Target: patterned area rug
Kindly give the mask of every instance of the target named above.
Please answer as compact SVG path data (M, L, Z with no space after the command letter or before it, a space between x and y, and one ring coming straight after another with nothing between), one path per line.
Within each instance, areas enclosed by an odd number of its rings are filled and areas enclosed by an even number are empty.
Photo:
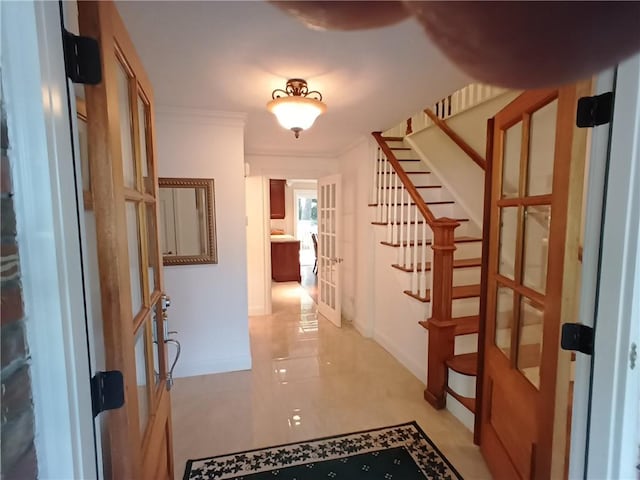
M393 480L462 479L460 475L415 422L405 424L314 440L188 461L184 476L184 480L263 480L267 479L288 480L311 480L320 479L351 480L370 479Z

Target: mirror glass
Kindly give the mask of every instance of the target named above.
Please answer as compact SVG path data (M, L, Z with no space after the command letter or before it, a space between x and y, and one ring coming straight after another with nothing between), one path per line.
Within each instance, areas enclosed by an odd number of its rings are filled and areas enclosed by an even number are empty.
M159 183L160 191L159 195L160 201L160 237L164 265L177 265L211 263L217 263L217 255L215 241L214 186L214 179L182 179L160 178Z

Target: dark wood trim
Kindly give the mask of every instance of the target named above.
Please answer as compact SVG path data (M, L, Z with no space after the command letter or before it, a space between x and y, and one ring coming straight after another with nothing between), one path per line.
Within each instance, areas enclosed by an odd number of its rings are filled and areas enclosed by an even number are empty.
M491 206L491 193L493 164L494 128L494 118L489 118L487 122L486 145L486 154L484 192L482 251L479 314L478 336L477 349L478 353L477 358L478 362L476 382L476 414L474 418L474 444L480 445L482 422L482 417L479 413L482 411L483 397L483 380L486 327L487 287L487 280L490 240L489 229L490 231Z
M381 132L373 132L372 134L400 179L406 188L411 198L412 198L420 212L430 226L433 226L436 219L417 190L413 183L409 178L384 139Z
M443 133L444 133L461 149L482 169L486 171L486 160L477 152L454 131L430 109L426 108L424 112Z
M454 357L455 337L455 326L449 323L452 319L452 302L454 297L453 276L453 256L456 249L454 233L460 223L447 219L440 219L432 225L433 233L433 241L432 245L433 253L433 281L430 293L432 314L429 323L427 378L427 386L425 392L425 399L436 409L444 408L446 403L447 369L445 362Z

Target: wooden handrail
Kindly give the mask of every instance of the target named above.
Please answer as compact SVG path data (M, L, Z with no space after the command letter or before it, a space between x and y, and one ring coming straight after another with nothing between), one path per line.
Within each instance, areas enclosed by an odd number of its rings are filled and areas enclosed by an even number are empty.
M436 220L435 216L433 214L402 167L394 154L382 137L382 132L373 132L372 134L385 155L387 159L397 173L398 177L415 203L418 209L429 225L433 226Z
M419 322L429 330L428 343L427 386L424 392L424 398L437 409L445 408L447 381L447 368L445 362L454 356L455 335L456 327L452 317L453 289L453 257L455 249L455 229L461 224L457 221L447 217L435 218L433 214L400 164L392 150L387 144L381 132L373 132L372 134L386 158L396 172L396 178L400 180L433 233L431 247L433 251L431 293L431 317L425 322Z
M425 108L424 112L433 122L437 126L482 169L486 170L486 162L484 158L468 144L454 131L448 126L446 122L439 118L430 108Z

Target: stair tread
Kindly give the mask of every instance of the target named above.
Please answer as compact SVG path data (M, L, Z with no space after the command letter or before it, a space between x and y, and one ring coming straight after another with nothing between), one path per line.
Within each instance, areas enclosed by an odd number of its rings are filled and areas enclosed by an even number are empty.
M447 393L451 395L466 408L475 414L476 406L476 402L475 398L469 397L465 397L457 393L451 389L447 385L446 389Z
M404 173L407 174L415 175L420 174L430 174L433 172L429 171L417 171L419 170L411 171L406 171L405 169ZM394 171L390 172L377 172L378 175L388 173L394 175L397 173Z
M482 266L481 265L482 258L473 258L469 259L462 259L454 260L453 268L466 268ZM392 267L402 271L408 272L412 272L414 271L412 263L406 266L407 267L397 264L393 264ZM431 262L426 262L426 269L427 271L431 270ZM417 272L422 272L423 267L420 263L417 267Z
M469 315L471 316L455 317L450 320L451 321L438 322L438 326L448 326L453 325L455 328L454 335L466 335L476 333L479 331L479 315ZM428 320L423 320L418 322L423 328L428 329L434 324Z
M478 357L477 352L471 353L456 355L452 358L446 361L445 363L447 367L454 371L463 375L472 376L477 376L478 366Z
M399 162L421 162L421 159L417 158L397 158L395 159ZM384 162L387 160L380 159L379 162Z
M429 201L423 202L427 205L434 205L453 204L456 202L452 200L442 200L440 201ZM413 202L411 203L398 203L394 205L414 206L417 204ZM376 207L380 204L377 203L369 203L368 206L375 207ZM386 206L390 205L387 203L383 203L380 205Z
M442 188L442 185L433 185L419 186L415 186L414 184L414 188L419 189L439 188ZM382 187L385 189L401 189L406 188L402 185L398 186L392 186Z
M407 223L410 223L411 225L415 225L416 223L415 221L407 222L408 221L399 222L401 221L397 221L395 222L391 222L392 225L407 225ZM455 221L462 222L467 222L471 220L467 218L466 218L456 218ZM388 225L389 222L370 222L374 225ZM425 221L419 221L416 224L421 225L425 223Z
M385 141L403 141L404 139L404 137L385 136L381 136L380 138Z
M413 241L408 242L406 241L401 244L399 243L394 243L383 241L380 243L384 245L398 248L403 245L405 246L419 246L423 245L423 241L420 239L417 243ZM479 242L483 240L481 238L475 237L462 236L454 238L454 243L462 243ZM426 245L430 245L432 243L430 239L426 241Z
M411 150L411 147L389 147L391 151L392 150L403 150L408 151L406 150Z
M480 293L480 284L470 285L454 286L452 290L452 299L463 299L468 298L479 297ZM411 297L424 303L430 302L430 289L428 289L424 297L412 292L409 290L405 290L404 293Z

